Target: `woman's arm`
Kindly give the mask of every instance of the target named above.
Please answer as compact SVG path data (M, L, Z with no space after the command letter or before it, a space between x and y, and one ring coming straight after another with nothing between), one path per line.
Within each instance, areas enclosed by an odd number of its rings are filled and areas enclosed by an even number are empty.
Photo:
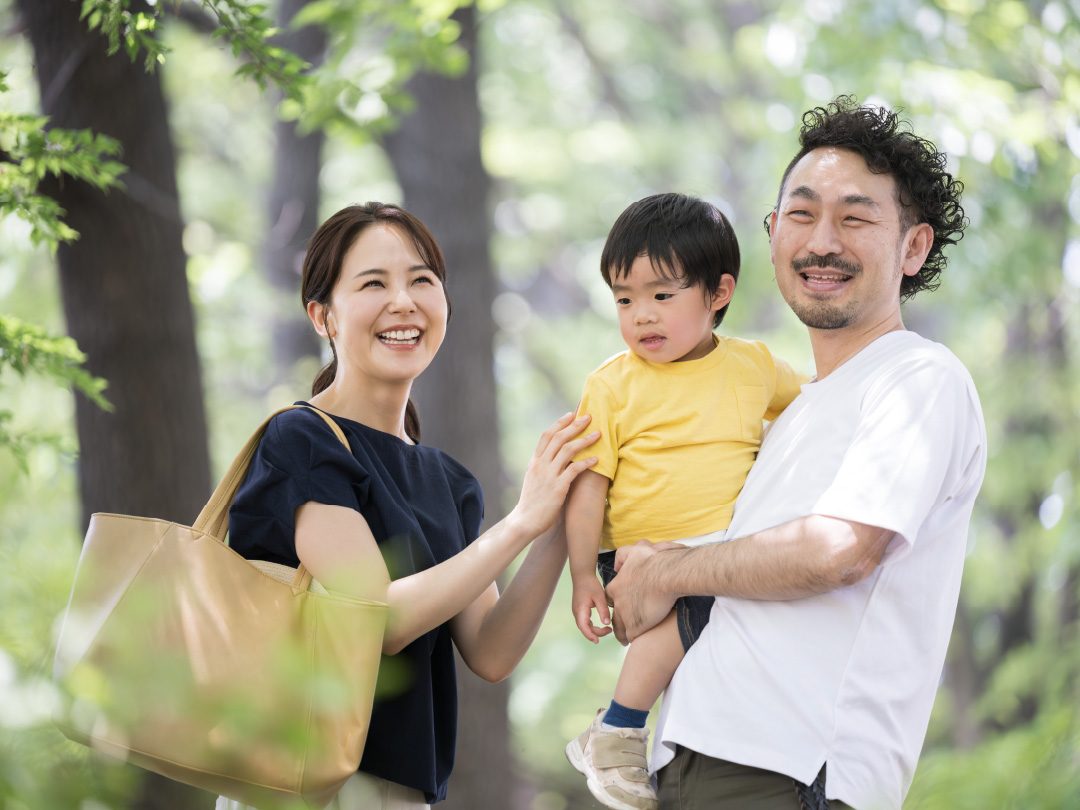
M552 527L534 541L520 567L502 595L495 582L451 621L451 629L455 643L464 661L474 673L491 682L501 681L511 674L533 641L552 597L567 557L564 521L560 517Z
M367 523L356 510L308 502L297 510L295 539L298 558L316 578L328 588L359 597L378 599L382 592L390 608L383 648L386 654L395 654L416 639L462 612L482 595L498 597L493 582L527 545L551 526L559 514L570 483L583 470L595 463L595 458L572 462L573 455L596 441L595 433L574 440L588 423L588 416L575 420L568 413L543 434L526 473L521 499L511 513L457 555L427 570L390 582L386 568ZM559 565L565 561L565 541Z

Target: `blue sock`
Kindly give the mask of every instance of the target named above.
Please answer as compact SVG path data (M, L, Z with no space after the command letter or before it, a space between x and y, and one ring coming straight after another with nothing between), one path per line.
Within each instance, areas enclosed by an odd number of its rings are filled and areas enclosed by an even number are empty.
M638 710L626 707L612 700L609 708L602 722L614 727L625 728L644 728L649 712L648 710Z

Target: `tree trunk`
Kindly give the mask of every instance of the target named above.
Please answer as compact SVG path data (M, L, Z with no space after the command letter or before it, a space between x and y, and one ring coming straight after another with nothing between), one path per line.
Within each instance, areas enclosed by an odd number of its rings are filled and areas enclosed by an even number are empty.
M434 362L419 380L414 393L422 425L424 442L445 450L468 467L482 483L486 501L486 526L502 517L500 497L504 482L499 459L499 437L493 358L494 325L491 308L496 289L488 248L490 228L487 204L490 181L480 156L481 121L477 93L475 10L466 7L453 15L462 27L461 43L471 54L469 70L459 78L419 74L407 86L417 102L416 112L402 119L399 128L384 143L404 193L404 205L430 228L445 253L453 314L445 342ZM508 685L482 683L459 661L459 731L456 764L445 809L511 807L516 772L510 751L507 709Z
M173 150L159 76L145 73L141 61L133 63L123 54L106 57L106 40L79 20L80 4L67 0L18 0L35 53L43 111L57 127L91 130L117 138L122 144L126 189L105 194L67 177L43 185L67 212L66 220L82 238L57 250L63 302L69 333L87 355L87 370L108 380L107 395L116 411L108 414L83 397L76 396L76 421L81 454L78 473L84 527L93 511L117 512L192 522L210 494L210 476L207 437L192 307L189 299ZM147 780L139 808L196 808L210 805L208 794L157 777Z
M318 226L319 179L325 135L321 129L301 136L294 121L278 121L275 126L274 175L268 201L270 227L261 249L266 276L272 287L294 300L299 297L302 264L307 242ZM303 358L320 356L320 345L310 323L293 304L283 310L274 310L268 325L273 342L274 384L292 382L294 365ZM278 38L278 44L314 65L322 60L327 44L326 32L320 27L308 26L295 31L289 31ZM280 26L285 29L293 17L311 0L283 0L278 13Z

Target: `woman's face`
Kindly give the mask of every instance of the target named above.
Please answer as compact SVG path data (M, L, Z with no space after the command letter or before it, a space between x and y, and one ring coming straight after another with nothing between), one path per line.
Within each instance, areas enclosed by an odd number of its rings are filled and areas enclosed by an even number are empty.
M434 271L425 264L407 232L393 225L377 224L363 230L345 255L329 308L325 313L325 328L318 313L312 316L319 332L333 338L338 358L338 373L365 378L371 382L406 383L416 378L433 359L444 338L448 313L447 302L443 286Z

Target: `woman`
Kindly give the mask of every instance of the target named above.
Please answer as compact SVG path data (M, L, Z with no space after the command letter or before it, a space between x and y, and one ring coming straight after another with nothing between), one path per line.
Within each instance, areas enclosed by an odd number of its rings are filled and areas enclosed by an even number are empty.
M396 206L372 203L343 209L326 221L312 238L303 267L302 296L315 330L329 341L334 360L317 376L309 404L332 416L350 441L346 450L317 415L306 408L288 411L272 420L230 513L231 546L246 557L296 566L302 562L328 589L389 602L382 669L404 673L407 686L376 702L359 774L347 784L331 808L422 808L445 797L454 754L456 731L456 687L453 646L473 672L492 682L509 676L534 638L567 556L560 510L571 480L596 459L571 463L574 454L596 441L597 433L578 438L588 421L567 414L544 433L527 470L519 502L506 518L477 538L484 508L479 483L463 466L439 451L419 444L419 422L409 398L412 383L431 361L443 340L449 313L443 256L431 234L416 218ZM496 579L529 543L532 549L502 596ZM234 810L240 805L222 798L218 810Z

